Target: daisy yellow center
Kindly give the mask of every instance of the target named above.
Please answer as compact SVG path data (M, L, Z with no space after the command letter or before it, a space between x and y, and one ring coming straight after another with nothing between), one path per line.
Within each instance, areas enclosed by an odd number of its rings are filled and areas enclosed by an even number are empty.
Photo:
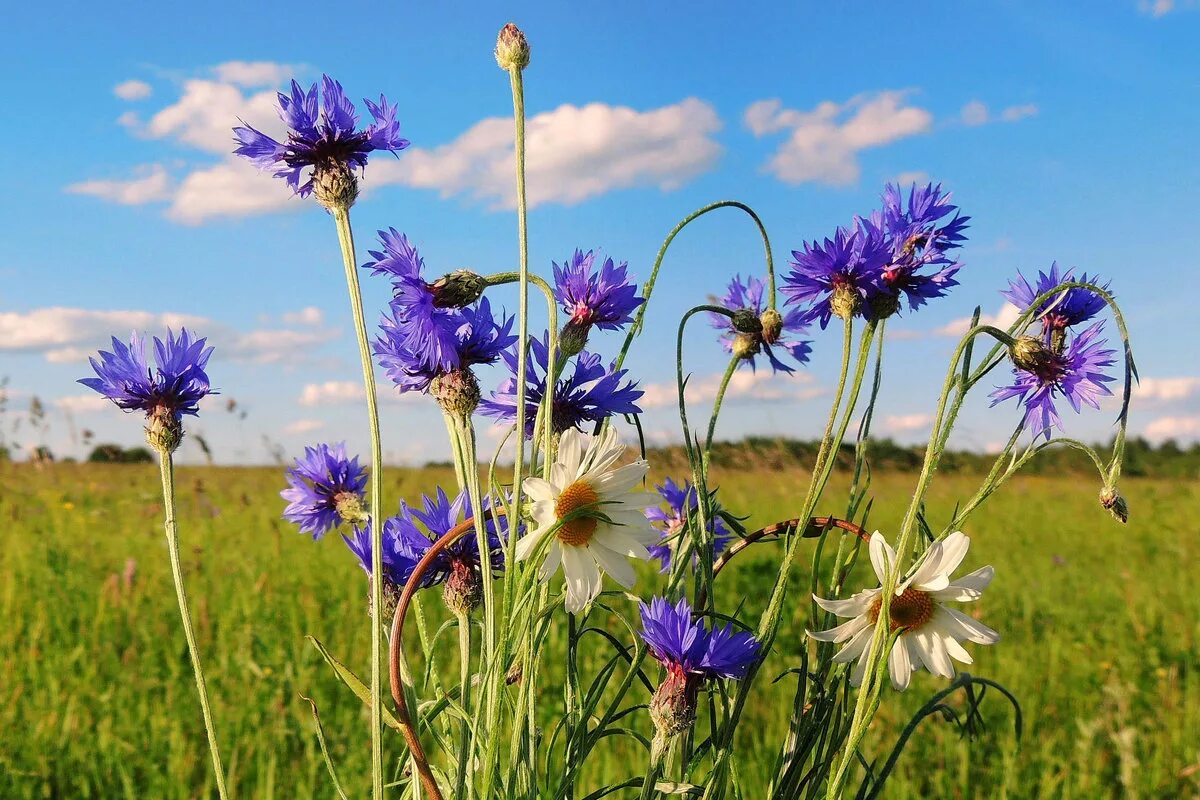
M599 495L591 485L584 481L576 481L564 489L555 502L555 514L559 520L580 509L599 502ZM592 517L581 516L563 523L557 533L557 537L563 544L576 547L586 545L595 533L598 520Z
M889 606L889 626L891 630L919 630L929 622L935 610L935 604L929 594L910 587L899 596L893 598ZM876 598L870 610L870 619L872 623L877 621L880 611L882 598Z

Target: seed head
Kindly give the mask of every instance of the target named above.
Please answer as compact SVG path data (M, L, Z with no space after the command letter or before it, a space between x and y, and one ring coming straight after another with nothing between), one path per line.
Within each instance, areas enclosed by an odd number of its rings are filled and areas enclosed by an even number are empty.
M510 22L505 25L499 33L495 50L495 58L501 69L509 72L522 70L527 67L530 61L530 48L524 33L514 24Z

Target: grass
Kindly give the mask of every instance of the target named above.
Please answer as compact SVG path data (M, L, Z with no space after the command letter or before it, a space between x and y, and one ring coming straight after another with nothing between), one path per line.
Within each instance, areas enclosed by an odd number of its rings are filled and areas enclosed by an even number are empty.
M900 761L886 797L1168 798L1200 796L1200 596L1195 587L1200 558L1200 488L1193 482L1127 480L1123 487L1133 513L1128 527L1113 523L1095 499L1098 487L1073 476L1017 479L981 509L968 526L974 544L965 568L994 563L998 577L978 608L1005 639L993 648L974 646L974 673L1000 681L1018 696L1025 712L1025 737L1015 742L1011 714L997 696L987 700L988 731L971 743L941 719L926 720ZM164 550L155 466L58 465L41 470L0 463L0 798L209 798L214 794ZM184 560L231 787L238 798L333 798L303 694L317 702L334 760L351 797L365 796L369 758L365 709L338 681L304 637L312 633L361 674L367 673L366 581L335 535L314 544L279 520L278 469L181 469L179 487ZM774 757L792 694L787 681L769 684L803 645L808 605L803 599L808 550L788 605L795 610L749 709L738 746L746 798L758 798ZM718 474L725 506L751 515L752 527L794 515L801 472ZM727 611L744 602L743 619L755 620L781 548L763 543L743 554L720 579L717 602ZM883 756L908 717L944 683L921 672L906 695L887 692L867 749ZM588 789L641 773L640 756L618 741L597 752L581 785ZM908 474L875 476L873 525L886 531L898 522L914 478ZM444 470L391 470L384 494L393 502L454 479ZM970 476L948 476L935 483L928 510L936 524L974 487ZM455 659L452 634L441 641L438 659L449 667ZM560 697L551 686L541 697L549 720ZM608 652L583 653L584 669L596 667ZM649 569L639 589L648 594L656 585ZM397 735L386 754L393 760L403 752ZM425 607L437 617L435 589ZM563 643L551 639L547 664ZM837 514L840 504L830 502L818 511Z

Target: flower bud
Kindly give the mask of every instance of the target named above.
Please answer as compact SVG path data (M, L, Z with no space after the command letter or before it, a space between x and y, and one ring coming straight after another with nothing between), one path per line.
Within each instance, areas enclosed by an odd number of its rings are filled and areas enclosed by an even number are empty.
M572 319L562 329L558 342L558 346L561 357L568 358L576 355L586 347L590 330L592 324Z
M511 72L523 70L530 63L530 48L524 33L514 24L510 22L503 27L499 33L495 50L495 58L501 69Z
M849 320L858 313L861 307L861 297L856 289L848 284L840 283L835 286L830 302L830 307L833 314L844 320Z
M181 418L165 406L156 406L148 416L148 422L145 428L146 440L150 447L161 455L173 453L177 449L183 438L183 431Z
M732 325L735 330L741 333L760 335L763 329L763 324L756 313L750 309L740 309L735 311L732 320Z
M899 310L900 304L899 293L893 290L880 292L873 294L869 301L869 305L872 319L879 321L889 318Z
M1036 372L1048 362L1050 355L1042 340L1038 337L1025 335L1017 338L1009 349L1010 356L1014 365L1020 369L1030 372Z
M443 410L452 415L463 418L469 417L475 410L478 405L481 394L477 380L470 369L461 369L437 376L430 382L430 393L436 400Z
M468 615L480 605L483 596L482 581L478 571L463 559L455 558L451 565L451 573L443 587L443 600L447 608L458 617Z
M328 210L348 210L356 201L358 194L358 178L347 163L336 161L320 164L313 172L313 195L320 204Z
M777 311L773 309L768 309L761 314L760 318L760 322L762 330L762 340L769 345L774 344L779 338L782 333L783 325L783 319L781 314Z
M732 344L732 354L736 357L742 359L747 359L751 358L760 352L760 337L747 333L739 333L734 338Z
M429 291L433 296L433 303L435 307L444 308L460 308L471 304L481 297L487 285L487 281L481 276L469 270L454 270L428 286Z
M1116 492L1115 488L1105 487L1100 494L1100 501L1103 507L1109 511L1115 519L1122 523L1127 523L1129 515L1128 506L1126 500Z
M659 736L669 738L689 730L695 722L698 690L700 682L698 676L690 676L678 666L668 667L668 675L652 696L649 710Z

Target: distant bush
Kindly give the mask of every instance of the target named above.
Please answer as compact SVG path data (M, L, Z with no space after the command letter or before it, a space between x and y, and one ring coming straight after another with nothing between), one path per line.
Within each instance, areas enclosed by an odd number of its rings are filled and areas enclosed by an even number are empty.
M99 444L89 454L87 461L91 463L151 463L154 459L150 450L144 447L123 448L119 445L113 444Z

